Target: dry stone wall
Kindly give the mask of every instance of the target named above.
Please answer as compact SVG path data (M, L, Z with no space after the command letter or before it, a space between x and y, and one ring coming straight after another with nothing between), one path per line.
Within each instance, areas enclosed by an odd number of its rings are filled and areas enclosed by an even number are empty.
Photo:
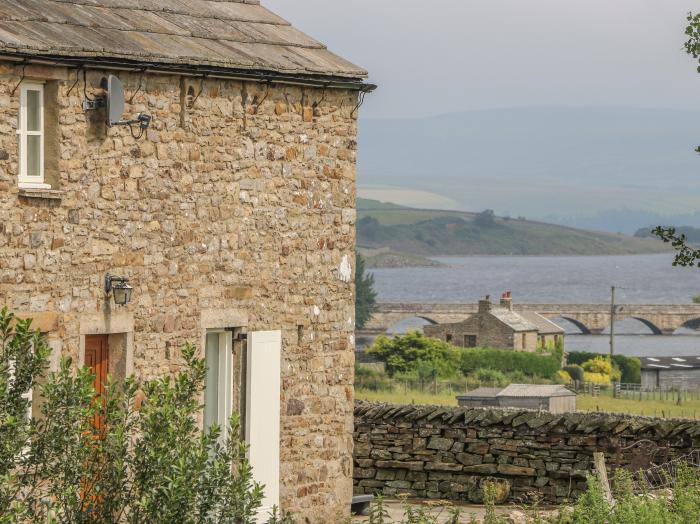
M576 413L561 415L527 411L377 404L358 402L355 406L354 484L356 494L370 493L391 496L406 494L414 497L478 502L482 500L481 486L486 479L496 480L502 500L523 501L537 497L548 503L561 503L576 497L586 488L586 477L593 470L592 457L594 452L604 452L610 475L619 467L635 471L685 455L700 447L700 423L693 421L656 419L597 413Z
M222 327L245 327L249 330L283 330L281 415L281 503L306 523L327 523L348 514L352 487L352 435L354 338L353 273L355 245L356 92L216 80L184 79L177 76L118 73L126 89L126 117L144 111L154 116L150 130L138 141L122 126L107 128L101 111L85 112L81 106L85 93L95 96L105 71L88 71L85 86L82 73L62 68L19 66L0 62L0 304L35 320L35 326L46 332L56 351L79 361L83 333L108 329L128 332L133 351L133 372L145 379L174 372L180 367L179 348L188 341L201 346L204 316L231 312L241 323ZM47 175L55 191L30 196L19 190L17 126L20 90L15 88L22 79L47 81ZM106 299L103 281L106 272L128 277L134 287L132 304L118 309Z

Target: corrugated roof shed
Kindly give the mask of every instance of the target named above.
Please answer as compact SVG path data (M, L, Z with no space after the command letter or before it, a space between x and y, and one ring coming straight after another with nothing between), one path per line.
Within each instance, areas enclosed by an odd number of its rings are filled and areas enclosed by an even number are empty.
M695 369L700 368L700 356L687 356L683 357L640 357L642 369L674 369L678 370L687 369Z
M512 384L501 390L497 397L550 397L571 396L575 396L576 394L562 385L542 385L520 384Z
M565 330L553 322L536 312L520 311L517 313L524 318L538 329L540 335L565 334Z
M265 8L255 0L0 0L0 54L50 57L54 58L117 59L138 63L180 65L278 73L285 75L311 75L360 80L367 76L366 71L329 51L324 45L294 28L286 21Z
M501 307L494 307L489 311L492 315L510 327L517 332L523 332L536 331L537 327L531 323L517 312Z
M458 396L458 398L496 398L503 388L498 388L480 387Z

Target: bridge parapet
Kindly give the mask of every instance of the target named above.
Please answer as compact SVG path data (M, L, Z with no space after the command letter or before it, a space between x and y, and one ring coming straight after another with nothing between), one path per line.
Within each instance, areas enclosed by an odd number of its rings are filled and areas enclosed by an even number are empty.
M441 323L458 322L477 312L478 304L416 303L383 303L378 305L378 310L362 332L369 334L385 333L392 326L405 319L413 317L422 318L431 323ZM621 304L616 307L616 320L634 318L647 325L654 334L672 334L681 327L688 325L694 328L700 327L700 304L667 304L655 305L633 304ZM563 318L571 321L580 327L584 333L602 333L611 324L610 304L515 304L515 311L534 311L548 318Z

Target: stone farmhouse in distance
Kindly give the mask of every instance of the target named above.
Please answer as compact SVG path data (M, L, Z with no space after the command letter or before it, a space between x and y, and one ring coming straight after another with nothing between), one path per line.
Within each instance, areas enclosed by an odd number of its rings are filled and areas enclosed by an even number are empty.
M339 522L348 515L352 495L355 203L357 113L364 94L372 90L362 69L335 54L253 0L146 0L118 2L95 0L35 0L28 2L0 1L0 302L18 315L32 318L54 348L54 356L67 355L95 370L98 381L133 374L146 379L174 372L180 367L179 349L188 341L196 344L208 361L204 423L224 422L232 411L245 412L244 427L257 480L266 483L265 508L278 504L306 523ZM120 112L120 84L125 94Z
M478 312L461 322L427 325L423 328L426 336L444 341L464 348L489 347L534 352L540 347L555 346L563 342L565 330L543 316L533 312L519 312L514 310L511 292L505 292L498 305L493 305L489 296L479 301Z

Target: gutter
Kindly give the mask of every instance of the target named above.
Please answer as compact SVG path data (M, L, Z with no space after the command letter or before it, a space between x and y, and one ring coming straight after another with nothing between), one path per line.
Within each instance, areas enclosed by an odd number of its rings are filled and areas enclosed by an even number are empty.
M142 62L134 62L126 60L79 58L50 56L16 53L10 54L0 53L0 60L20 63L26 65L31 64L49 66L121 71L168 75L174 75L255 82L269 84L279 84L303 87L325 88L354 90L363 93L370 93L376 89L377 85L365 82L360 79L353 79L345 77L314 75L301 75L267 72L263 70L252 70L230 69L221 67L167 64Z

